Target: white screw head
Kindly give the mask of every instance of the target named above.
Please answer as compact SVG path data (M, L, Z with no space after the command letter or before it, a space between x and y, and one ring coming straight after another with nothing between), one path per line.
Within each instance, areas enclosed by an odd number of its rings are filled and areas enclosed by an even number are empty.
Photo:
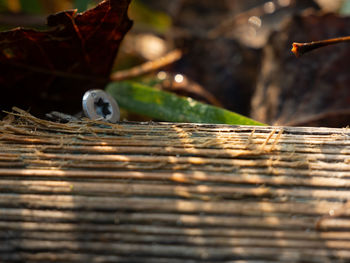
M82 105L85 116L93 120L103 120L112 123L117 123L120 118L120 112L119 107L116 101L109 94L102 90L89 90L83 95Z

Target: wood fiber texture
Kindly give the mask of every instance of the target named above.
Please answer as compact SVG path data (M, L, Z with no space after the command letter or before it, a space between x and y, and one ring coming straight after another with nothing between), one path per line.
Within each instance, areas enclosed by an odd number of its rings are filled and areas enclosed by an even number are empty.
M0 262L216 262L350 262L350 132L346 129L270 127L159 123L121 123L117 125L89 121L61 124L40 120L20 110L0 124Z

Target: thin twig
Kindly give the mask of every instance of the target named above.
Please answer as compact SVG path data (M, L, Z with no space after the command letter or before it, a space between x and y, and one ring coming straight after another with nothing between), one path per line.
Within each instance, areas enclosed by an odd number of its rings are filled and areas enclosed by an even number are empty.
M46 18L43 16L36 15L16 14L10 13L12 14L1 14L0 19L0 24L3 25L15 26L28 27L45 25L46 23Z
M313 50L330 45L340 43L346 42L350 42L350 36L345 36L347 37L342 37L329 39L325 40L309 42L305 43L298 43L294 42L292 45L292 49L290 50L296 55L294 56L299 57L304 54Z
M236 25L244 24L248 22L248 19L252 16L256 16L260 17L266 14L267 12L265 8L265 3L257 6L242 12L229 18L225 20L217 26L209 31L208 33L208 37L211 38L216 38L223 35L227 33L227 31L231 31ZM272 1L276 9L275 11L276 11L287 6L281 5L278 1ZM289 5L295 5L295 0L291 1Z
M140 76L159 69L169 65L173 63L182 58L182 51L178 49L172 51L158 59L144 63L144 64L125 70L119 71L111 74L109 80L111 81L119 81L136 77ZM86 80L97 83L105 83L109 79L98 77L72 73L58 70L45 69L40 67L29 66L22 63L7 62L9 65L36 73L55 76L64 78L80 80Z
M110 78L111 81L119 81L136 77L140 76L159 69L169 65L177 61L182 58L182 51L178 49L175 49L167 54L155 60L147 62L143 64L129 69L116 72L111 75Z
M316 122L327 119L332 119L337 117L338 116L349 116L350 114L350 110L345 109L343 110L332 110L324 112L317 114L312 114L308 116L307 115L301 118L299 118L295 120L290 121L284 124L287 126L304 126L309 123ZM278 125L278 123L275 124Z

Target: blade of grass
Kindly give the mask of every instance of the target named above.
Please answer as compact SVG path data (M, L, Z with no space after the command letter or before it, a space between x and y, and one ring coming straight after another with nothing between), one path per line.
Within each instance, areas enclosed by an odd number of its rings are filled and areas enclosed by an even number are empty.
M106 91L113 96L121 107L131 112L147 116L159 120L173 122L181 122L204 123L221 124L244 125L265 125L261 123L238 114L224 109L201 103L190 98L180 97L169 92L161 91L139 83L129 82L117 82L107 85Z

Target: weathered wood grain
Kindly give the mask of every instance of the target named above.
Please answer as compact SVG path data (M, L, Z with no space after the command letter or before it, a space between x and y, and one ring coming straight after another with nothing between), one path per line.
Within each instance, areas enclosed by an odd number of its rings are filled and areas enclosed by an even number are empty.
M65 124L54 123L38 119L20 110L1 122L0 129L0 262L206 262L233 262L237 263L280 262L350 262L350 129L274 127L259 127L195 124L151 123L121 123L117 125L88 121Z

